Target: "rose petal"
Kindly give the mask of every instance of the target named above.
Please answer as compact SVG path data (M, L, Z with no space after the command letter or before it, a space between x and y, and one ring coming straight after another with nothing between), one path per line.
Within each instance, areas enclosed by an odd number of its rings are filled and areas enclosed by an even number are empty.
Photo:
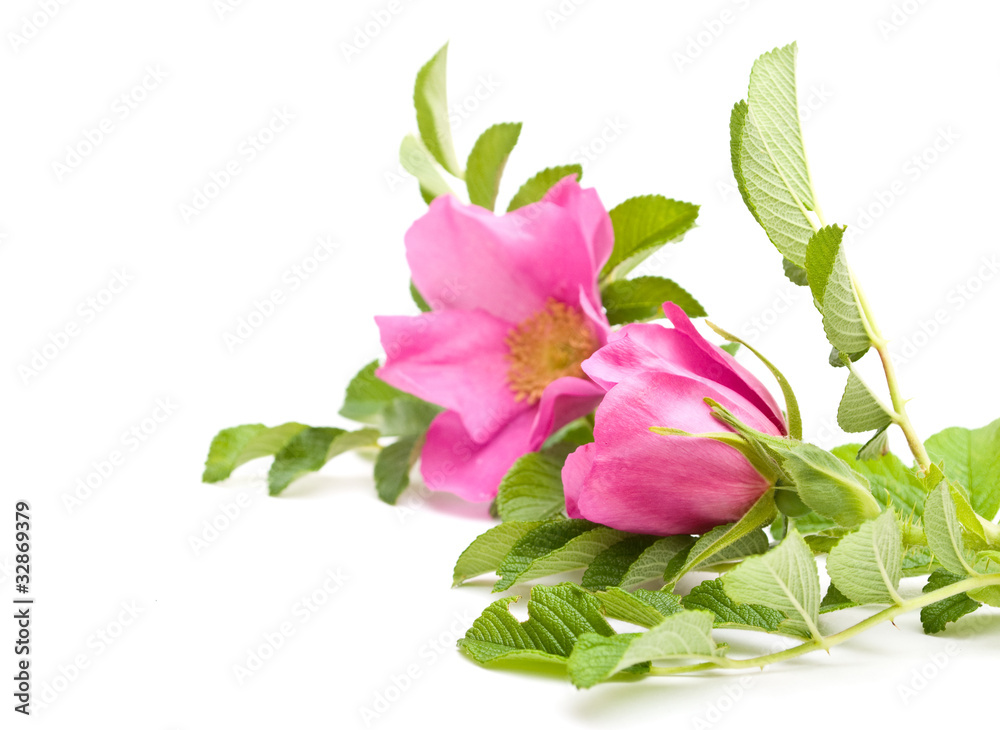
M596 276L610 252L614 240L609 217L593 190L582 190L574 180L561 182L545 199L500 216L478 206L463 204L450 195L436 197L426 214L414 223L405 236L407 256L415 285L434 310L480 308L508 322L519 323L543 308L550 297L575 306L581 286L595 309L601 308Z
M663 305L664 313L677 330L688 335L696 345L720 367L713 376L717 381L738 392L767 414L781 435L787 435L787 426L780 407L774 398L761 382L728 353L704 339L697 331L684 311L674 303L668 302Z
M595 444L591 443L579 447L566 458L561 474L565 495L567 515L574 519L583 519L577 507L578 498L591 471L595 454Z
M426 485L430 490L451 492L469 501L478 502L489 501L495 497L501 479L517 459L529 451L529 437L534 413L522 412L491 440L485 444L478 443L470 437L457 413L447 410L435 418L430 427L421 454L421 474Z
M550 435L572 421L589 413L598 406L604 395L604 389L589 380L576 377L564 377L551 382L544 390L538 404L537 412L532 428L530 442L533 450L539 448Z
M511 325L483 311L457 311L428 312L414 317L376 317L383 346L388 356L386 364L377 370L377 376L399 389L460 414L463 424L476 442L485 443L515 417L529 408L526 402L517 403L507 381L509 351L505 341Z

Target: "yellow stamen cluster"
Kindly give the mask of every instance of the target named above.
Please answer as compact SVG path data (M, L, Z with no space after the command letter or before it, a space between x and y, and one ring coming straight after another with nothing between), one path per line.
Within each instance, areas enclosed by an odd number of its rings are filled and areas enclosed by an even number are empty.
M580 364L598 349L599 342L587 319L578 309L550 298L545 307L526 319L508 333L506 340L509 351L508 382L517 402L526 401L532 405L538 402L545 387L558 378L569 376L586 378Z

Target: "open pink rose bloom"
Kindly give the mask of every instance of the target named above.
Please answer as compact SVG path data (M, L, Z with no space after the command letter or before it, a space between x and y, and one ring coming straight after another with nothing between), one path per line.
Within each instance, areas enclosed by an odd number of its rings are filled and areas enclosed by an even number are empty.
M597 278L613 247L612 222L594 190L582 188L570 177L553 187L542 200L500 216L478 206L466 205L449 195L438 197L406 233L405 246L414 285L433 310L416 316L376 317L387 359L376 375L394 386L447 409L432 422L421 455L422 476L429 489L449 491L475 502L493 499L503 475L521 455L538 449L554 431L595 409L606 389L587 378L580 364L606 343L611 330L601 304Z
M787 427L779 406L761 383L726 352L702 338L680 307L668 302L663 308L674 328L653 324L629 324L610 336L608 344L583 363L583 370L608 392L596 412L595 442L578 448L567 460L562 473L569 517L586 519L626 531L660 535L704 533L715 526L738 520L771 484L735 448L709 439L651 433L650 426L663 426L700 434L731 430L714 418L704 398L711 397L750 427L775 436L787 436Z

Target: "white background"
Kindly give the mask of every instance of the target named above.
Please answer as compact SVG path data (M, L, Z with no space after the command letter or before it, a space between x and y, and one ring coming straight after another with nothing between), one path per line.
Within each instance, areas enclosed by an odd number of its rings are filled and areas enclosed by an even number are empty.
M460 157L492 122L526 123L500 193L503 202L537 169L576 160L609 208L632 195L657 193L702 204L699 228L647 264L648 271L676 278L699 298L719 324L753 339L798 387L809 438L827 447L849 439L832 425L845 373L828 368L819 318L806 293L785 282L780 259L735 194L729 165L728 120L757 54L797 39L805 134L818 195L828 219L867 230L852 243L851 257L887 334L907 357L900 374L918 430L926 436L948 425L981 426L1000 412L995 376L999 279L984 265L999 249L991 217L997 201L997 4L988 2L609 2L343 2L248 0L221 14L213 0L68 2L45 18L42 1L8 0L0 12L3 118L0 140L0 305L2 309L3 510L24 498L32 503L35 692L52 701L38 717L41 727L354 727L411 664L421 676L378 713L372 727L497 727L520 723L589 727L769 727L787 717L830 728L869 715L883 721L956 721L956 696L982 701L995 686L998 614L969 619L941 638L924 637L912 615L826 654L743 677L655 679L579 692L563 680L481 670L454 650L453 640L491 600L488 581L450 590L450 570L459 552L489 525L484 506L413 492L395 509L376 500L367 462L350 455L272 499L262 494L267 462L246 465L227 485L203 486L199 476L209 441L218 429L246 422L346 425L336 414L349 376L380 352L372 315L410 312L402 234L426 207L395 161L399 140L415 128L411 101L414 73L450 39L450 85ZM247 341L230 350L222 339L275 288L287 297ZM185 222L180 208L233 158L244 167L204 211ZM240 685L233 670L286 621L294 630L258 671ZM266 124L277 108L295 119L251 162L237 148ZM3 727L12 726L13 620L3 630ZM338 247L294 292L285 272L305 265L322 234ZM112 129L70 172L53 168L106 117ZM78 484L117 449L124 458L86 499L68 503ZM24 375L34 353L75 323L77 334L33 375ZM12 595L12 515L6 515L0 545L4 602ZM83 314L117 271L132 280L100 313ZM124 119L120 100L146 78L147 66L167 75L137 101ZM157 399L168 399L172 413L136 441L122 435L154 415ZM215 536L206 527L226 513L237 516ZM300 603L317 592L324 603L312 612ZM889 202L884 193L898 179L905 191ZM935 158L920 170L912 157Z

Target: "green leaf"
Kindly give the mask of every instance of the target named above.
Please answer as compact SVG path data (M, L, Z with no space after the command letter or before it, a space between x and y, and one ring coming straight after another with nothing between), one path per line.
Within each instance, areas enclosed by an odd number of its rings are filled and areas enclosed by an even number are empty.
M664 576L665 583L672 588L680 578L695 567L708 561L716 554L771 522L777 513L774 505L773 490L767 490L738 522L719 526L699 538L687 553L681 553L672 559Z
M866 461L877 460L889 454L888 433L887 434L888 425L877 431L870 440L858 449L856 459L862 461Z
M893 421L893 414L881 400L873 393L869 387L852 369L849 374L847 384L838 409L837 419L840 426L844 431L855 433L876 430L884 431Z
M415 83L414 98L418 127L423 143L434 158L443 168L456 177L463 177L454 148L448 110L446 83L447 57L448 47L446 43L419 71Z
M733 600L746 604L759 604L785 614L788 618L781 625L782 630L806 638L821 638L817 622L820 599L819 578L813 554L798 532L792 529L778 546L765 555L749 558L723 577L723 585L726 592Z
M956 514L960 524L964 531L964 535L967 546L974 550L983 550L996 542L999 528L993 523L986 520L975 512L961 487L956 482L949 480L949 490L956 507Z
M1000 554L996 551L985 551L977 556L974 567L977 573L987 575L1000 573ZM1000 585L992 585L968 591L969 598L994 607L1000 607Z
M666 617L660 623L643 633L613 635L585 634L579 637L569 660L569 672L574 685L583 688L589 688L612 677L622 670L653 660L692 658L706 660L721 656L722 652L711 636L713 614L703 611L682 611Z
M895 604L901 602L897 590L901 577L903 548L901 531L894 512L889 510L876 519L863 524L858 531L845 536L831 552L827 560L827 570L832 580L843 595L860 604L879 603Z
M524 206L541 200L544 196L554 185L570 175L574 175L577 182L581 179L583 172L582 167L577 164L550 167L538 173L522 185L510 202L506 212L510 212Z
M469 579L497 570L504 558L523 537L546 523L540 521L520 522L503 522L478 537L463 551L456 564L453 575L453 585L457 586Z
M399 497L409 484L409 477L410 471L419 457L424 439L418 435L403 437L382 449L377 458L374 468L374 477L376 485L376 492L381 500L389 504L395 504Z
M495 125L487 129L477 140L468 158L466 174L466 181L471 203L481 206L489 210L494 210L501 178L509 156L516 144L522 127L521 123L505 123Z
M767 147L750 115L748 104L739 101L734 107L731 118L731 149L735 176L745 203L770 240L787 261L799 267L804 267L807 244L814 231L813 223L789 189L778 171Z
M274 496L280 493L298 478L310 472L318 471L329 461L336 456L353 449L377 445L379 434L377 430L368 428L350 432L343 429L326 427L316 428L310 427L297 432L277 453L268 475L269 493Z
M762 605L740 604L736 602L726 594L721 577L705 581L692 589L681 601L684 608L690 610L707 610L715 616L714 624L716 628L734 628L753 629L771 632L779 630L779 625L787 618L784 614Z
M687 551L694 544L695 538L688 536L668 536L657 540L640 554L639 558L629 567L622 580L618 583L619 587L628 590L653 580L662 581L665 572L673 559L680 553Z
M418 139L411 135L406 135L401 144L399 153L401 165L417 179L420 184L421 192L426 202L430 203L436 197L453 192L435 167L428 151Z
M610 215L614 230L614 247L611 255L601 272L601 278L620 279L656 250L667 243L679 241L695 224L700 206L655 195L648 195L628 199L612 209Z
M802 138L796 87L796 43L764 53L754 62L751 73L748 94L749 115L758 130L776 170L802 209L815 210L812 186Z
M783 374L767 359L757 350L741 339L722 329L711 322L706 322L710 328L722 337L732 343L736 343L745 347L749 350L769 369L781 388L786 404L788 426L790 437L799 441L802 437L802 419L797 399L790 384Z
M854 607L858 605L842 594L833 583L831 583L825 596L820 605L819 614L823 614Z
M276 454L295 435L308 427L303 424L290 422L278 426L269 428L261 424L250 424L224 429L217 434L211 443L202 479L207 483L214 483L227 479L235 468L251 460Z
M854 457L859 448L855 443L835 447L831 452L856 472L866 478L873 496L880 505L893 508L904 520L922 515L926 493L915 473L894 454L888 453L878 458L866 461L859 461Z
M411 281L409 286L411 297L421 312L427 312L431 311L431 308L414 284L411 279Z
M602 289L602 297L610 324L615 325L657 319L663 317L662 304L668 301L675 303L690 317L703 317L706 313L702 307L687 291L671 280L653 276L644 276L631 279L613 280Z
M507 606L518 597L506 597L492 603L474 623L457 645L477 662L486 665L501 661L519 660L564 665L581 634L608 636L613 635L614 631L603 617L598 599L577 586L567 583L551 586L536 586L532 589L528 604L529 620L520 623L509 611Z
M681 599L672 593L639 589L632 594L614 586L606 591L595 594L600 601L606 616L610 618L623 621L646 628L650 628L662 622L665 617L682 610Z
M977 513L992 521L1000 510L1000 418L984 427L976 429L969 429L957 427L949 428L929 438L926 443L926 449L934 461L944 461L944 472L966 488L970 502Z
M867 480L831 453L810 444L797 444L782 454L782 467L795 484L800 498L819 515L829 518L846 527L854 527L867 520L877 517L881 512L879 505L872 495Z
M397 389L375 376L379 361L372 361L361 370L348 385L344 404L339 413L344 418L376 426L384 436L398 436L418 434L425 432L433 419L442 409Z
M636 535L626 538L604 550L593 559L583 575L580 582L583 587L592 590L603 590L611 586L618 586L623 582L629 570L646 550L658 540L656 536L640 535ZM662 575L662 568L657 575Z
M942 632L948 623L956 621L965 615L971 613L980 607L980 603L972 599L965 593L961 593L931 604L921 609L920 616L925 634L932 634ZM929 593L965 579L965 575L957 575L944 570L937 570L929 578L928 582L923 589L923 593Z
M565 507L565 500L561 478L561 471L564 460L550 454L531 452L519 458L506 474L499 485L496 506L501 521L512 521L545 520L559 515Z
M852 359L861 355L870 347L871 343L867 322L858 298L842 245L844 227L833 225L818 230L808 242L806 265L815 302L822 316L827 339L839 353L851 354Z
M770 546L768 539L762 528L758 528L720 549L712 552L710 556L705 558L692 568L693 571L701 571L717 566L739 561L747 557L766 553Z
M500 578L493 588L493 592L501 592L515 585L545 576L585 567L602 551L629 535L607 527L598 526L585 520L560 520L542 526L525 536L515 544L496 570Z
M955 504L951 496L947 481L940 483L926 498L923 517L925 533L928 545L941 565L949 572L960 575L967 575L975 572L965 559L965 546L962 538L960 525Z
M808 286L808 277L805 269L793 263L786 258L783 258L783 269L786 276L792 283L798 286Z

